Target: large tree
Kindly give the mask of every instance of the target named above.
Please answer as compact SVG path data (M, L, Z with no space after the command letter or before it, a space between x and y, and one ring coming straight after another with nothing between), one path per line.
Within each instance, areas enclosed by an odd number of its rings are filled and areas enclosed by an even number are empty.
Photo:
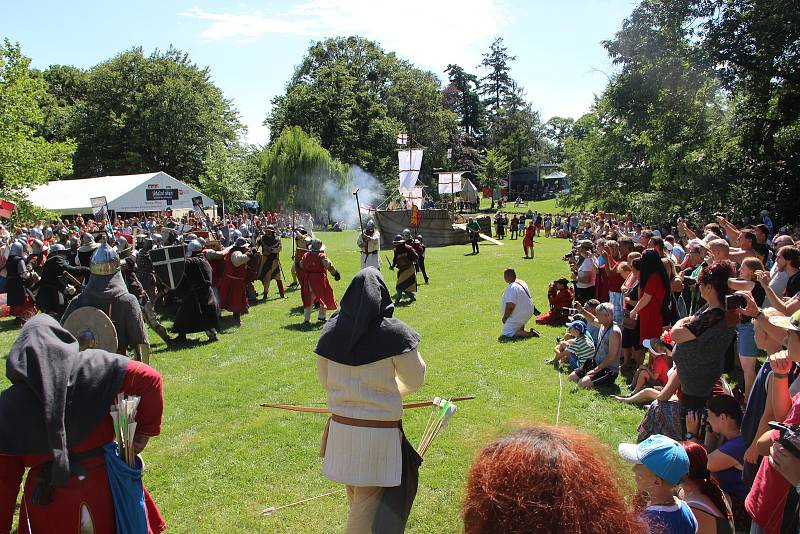
M75 133L78 144L74 162L75 176L79 177L146 172L161 170L181 180L195 184L207 172L212 153L220 143L226 146L234 144L242 130L237 113L230 102L212 82L208 68L201 68L192 62L187 54L174 48L145 55L141 48L134 48L96 66L89 71L81 101L77 103L79 110ZM56 75L50 71L46 76L51 79Z
M507 97L511 96L514 91L514 83L510 75L510 63L517 58L509 54L507 49L503 44L503 38L496 38L491 45L489 52L484 54L480 65L489 72L481 79L479 92L484 98L484 103L487 109L494 113L498 111Z
M374 42L359 37L329 38L313 44L288 83L285 92L272 100L273 107L265 122L269 126L274 142L286 127L298 126L319 140L321 144L333 157L346 163L357 164L387 182L397 176L396 137L401 131L410 134L413 144L427 147L422 176L429 176L432 168L442 165L451 135L456 128L457 116L443 106L439 80L433 73L421 70L381 48Z
M500 180L508 176L510 168L510 162L498 149L488 149L485 155L481 160L478 166L476 174L480 180L482 185L489 188L494 192L500 185ZM492 195L490 209L494 209L494 195Z
M317 139L309 135L297 126L284 128L280 135L270 145L265 147L256 155L255 188L257 198L266 209L284 209L289 205L296 209L307 210L317 213L328 209L331 200L327 191L338 188L347 182L349 175L349 168L332 157L329 151L324 148Z
M20 201L24 189L33 187L70 172L72 155L76 146L69 138L58 141L49 141L40 134L46 121L39 104L47 98L46 85L40 76L30 70L30 59L22 55L19 45L5 39L0 49L0 196Z

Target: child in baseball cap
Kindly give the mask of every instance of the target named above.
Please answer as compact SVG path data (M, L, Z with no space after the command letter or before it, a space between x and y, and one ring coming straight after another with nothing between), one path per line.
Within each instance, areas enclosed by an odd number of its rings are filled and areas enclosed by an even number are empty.
M643 515L653 531L663 532L667 534L694 534L697 530L697 522L687 504L674 496L674 489L689 472L689 459L682 445L669 437L655 434L638 444L621 443L618 449L620 457L627 462L632 463L639 495L645 498L647 504Z

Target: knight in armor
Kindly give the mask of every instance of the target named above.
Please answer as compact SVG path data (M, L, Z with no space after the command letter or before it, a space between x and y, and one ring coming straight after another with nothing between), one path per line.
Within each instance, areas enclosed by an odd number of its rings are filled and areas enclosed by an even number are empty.
M173 329L178 335L176 341L185 342L187 333L203 332L207 334L210 341L217 341L217 331L219 327L216 302L212 289L212 269L203 252L203 244L197 240L191 240L187 247L187 256L183 276L175 291L181 303L177 311Z
M418 234L413 241L412 245L414 250L417 254L417 272L421 272L424 278L426 286L429 282L429 278L427 274L425 265L426 247L423 241L423 236Z
M369 219L364 230L359 236L357 240L357 245L360 250L361 270L370 266L380 270L380 258L379 254L380 248L380 234L376 231L374 221Z
M21 240L15 240L10 247L9 256L6 263L7 277L6 285L7 303L10 308L10 314L15 317L19 323L24 323L38 312L28 285L35 279L35 275L28 268L26 262L27 243Z
M294 234L293 238L295 243L295 251L293 260L292 273L293 281L290 287L299 285L298 283L302 284L303 273L300 264L303 257L308 250L308 244L310 241L311 237L302 225L298 225L294 230Z
M70 302L61 320L62 324L76 310L85 306L91 306L104 312L111 320L116 330L118 342L117 353L125 355L129 349L133 349L137 359L147 363L149 359L149 343L139 302L127 289L120 268L120 258L116 251L106 243L102 243L92 257L90 267L91 275L81 294Z
M409 298L412 302L416 300L414 294L417 290L416 271L417 254L412 245L407 242L403 235L396 235L393 241L394 251L394 256L390 269L398 268L397 276L396 291L394 301L396 306L404 296Z
M336 310L337 306L335 297L327 276L329 272L338 282L341 276L325 253L325 248L321 240L315 238L311 240L308 251L304 255L301 261L301 267L304 274L302 279L301 294L304 310L304 323L310 323L311 310L315 302L319 302L318 320L322 322L326 321L326 310Z
M125 237L121 236L116 239L116 249L120 259L120 269L124 281L129 293L135 297L141 308L142 314L145 321L157 334L165 343L169 344L173 341L166 329L160 322L155 313L153 302L137 276L137 259L138 255Z
M209 260L216 259L221 259L224 265L222 278L218 285L221 308L232 313L237 323L239 323L241 314L248 312L249 307L246 284L247 270L247 264L250 258L248 254L250 250L246 239L239 236L232 247L221 252L209 251L207 256Z
M36 299L37 306L41 311L58 319L63 315L68 300L74 296L79 288L65 280L65 272L79 280L88 276L90 268L70 265L67 259L67 251L63 245L55 244L50 247L49 255L43 266Z
M270 224L266 226L264 235L260 237L258 243L261 249L261 265L258 276L258 279L262 281L263 287L263 300L267 300L268 296L269 286L272 280L276 282L281 299L285 298L285 291L282 276L280 260L280 254L282 247L281 240L277 237L274 225Z

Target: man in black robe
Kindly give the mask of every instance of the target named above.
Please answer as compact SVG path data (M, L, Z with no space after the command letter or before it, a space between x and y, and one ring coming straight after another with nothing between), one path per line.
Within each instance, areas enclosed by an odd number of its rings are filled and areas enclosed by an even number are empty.
M36 297L37 308L58 320L64 312L67 304L67 300L73 296L78 288L66 283L62 278L65 272L79 279L89 275L89 268L80 266L71 266L66 258L67 252L64 246L60 244L51 245L48 258L44 263Z
M204 332L208 335L209 341L217 341L218 322L217 307L212 289L212 272L210 264L202 252L203 246L198 240L193 240L188 245L184 274L175 292L181 303L177 311L173 329L178 335L176 341L185 342L187 333Z

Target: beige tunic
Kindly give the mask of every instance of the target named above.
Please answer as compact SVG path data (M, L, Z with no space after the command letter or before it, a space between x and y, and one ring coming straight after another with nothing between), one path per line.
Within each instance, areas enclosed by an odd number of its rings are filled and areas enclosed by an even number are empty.
M389 421L402 419L402 398L420 388L424 384L425 364L416 349L406 353L361 366L349 366L337 363L318 356L317 365L319 380L328 393L328 406L332 413L350 418ZM323 471L326 477L336 482L353 486L395 487L401 483L402 461L399 428L368 428L345 425L330 421Z

